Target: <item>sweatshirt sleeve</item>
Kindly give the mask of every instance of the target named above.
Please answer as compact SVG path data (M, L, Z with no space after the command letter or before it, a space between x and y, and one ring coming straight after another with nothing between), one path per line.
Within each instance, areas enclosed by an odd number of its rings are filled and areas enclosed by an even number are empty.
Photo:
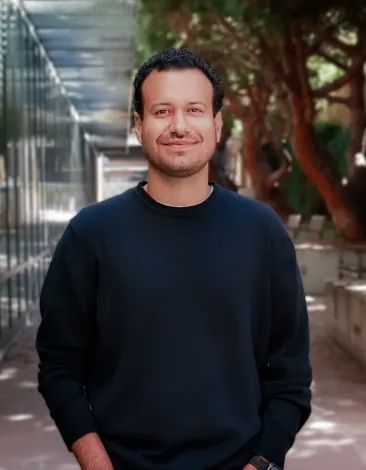
M263 400L263 413L262 430L254 453L261 456L283 468L286 454L292 446L298 433L309 417L311 412L311 392L312 372L309 357L309 328L306 302L293 244L282 222L278 221L272 229L271 253L271 333L267 357L267 366L262 380Z
M41 321L36 340L36 347L39 357L38 390L44 398L51 415L68 449L71 450L71 445L81 437L90 432L97 432L85 391L85 385L92 356L94 325L93 321L95 282L95 260L90 250L78 238L70 223L59 241L52 259L41 291L40 302Z

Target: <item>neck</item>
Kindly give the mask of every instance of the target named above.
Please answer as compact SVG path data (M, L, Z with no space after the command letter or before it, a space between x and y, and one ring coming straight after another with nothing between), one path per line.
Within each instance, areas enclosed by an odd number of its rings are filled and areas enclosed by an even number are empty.
M192 206L200 203L209 196L211 189L208 183L208 171L206 168L199 173L189 177L179 178L175 178L164 175L149 167L148 178L148 183L145 187L145 189L153 199L163 204L173 206Z

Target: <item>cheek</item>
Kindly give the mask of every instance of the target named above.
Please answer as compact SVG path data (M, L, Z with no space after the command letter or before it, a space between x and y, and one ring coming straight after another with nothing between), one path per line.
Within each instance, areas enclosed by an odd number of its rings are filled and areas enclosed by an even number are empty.
M157 141L160 136L164 133L164 129L165 129L162 123L156 122L146 122L146 124L143 128L143 136L146 143L150 146L157 146Z
M210 138L216 137L216 130L215 121L211 120L212 119L206 120L206 119L200 123L200 132L206 137Z
M144 144L145 145L151 148L157 145L156 142L158 136L152 128L146 127L147 128L143 129L142 135Z
M216 127L211 124L212 125L207 126L203 129L202 130L202 134L204 138L204 141L207 146L215 146L217 143L217 134Z

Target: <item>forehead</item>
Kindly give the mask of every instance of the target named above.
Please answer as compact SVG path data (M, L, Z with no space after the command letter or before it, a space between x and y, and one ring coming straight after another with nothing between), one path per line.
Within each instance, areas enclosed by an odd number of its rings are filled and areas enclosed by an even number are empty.
M194 102L204 102L208 105L212 104L213 96L213 85L203 72L198 69L186 69L182 70L176 70L154 71L147 77L142 86L143 105L149 107L160 102L167 103L178 106L185 103Z

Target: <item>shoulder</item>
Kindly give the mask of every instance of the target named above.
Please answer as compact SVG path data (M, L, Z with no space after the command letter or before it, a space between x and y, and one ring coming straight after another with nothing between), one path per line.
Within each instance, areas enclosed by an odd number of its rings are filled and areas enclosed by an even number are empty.
M275 211L272 207L265 203L220 187L222 194L226 212L228 212L235 217L238 222L242 221L247 226L249 225L253 228L263 229L269 232L276 231L287 233L287 230L284 222Z
M267 204L233 192L228 190L223 190L226 200L225 209L225 213L232 211L230 220L235 220L235 226L237 231L238 226L243 239L252 246L260 246L263 252L271 253L270 256L279 257L284 260L287 255L291 260L295 259L295 247L285 223L275 211L274 209Z
M109 230L116 222L122 218L132 210L135 201L134 192L134 188L132 188L123 193L96 203L90 204L82 209L71 219L69 224L76 234L82 237L105 230Z

